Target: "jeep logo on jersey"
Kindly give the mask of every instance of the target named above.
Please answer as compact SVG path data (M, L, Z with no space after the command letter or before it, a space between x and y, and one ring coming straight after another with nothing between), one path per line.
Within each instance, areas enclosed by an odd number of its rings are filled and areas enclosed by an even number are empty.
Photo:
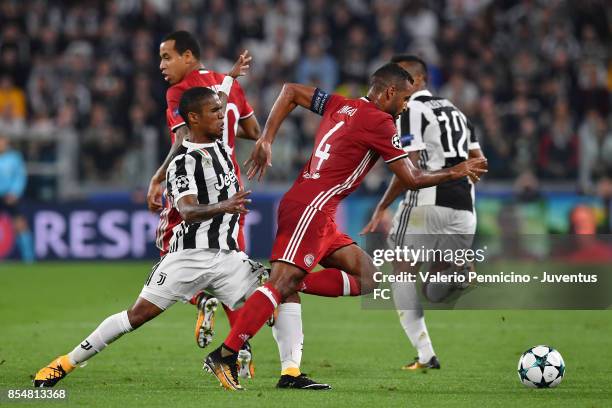
M219 191L230 186L231 184L236 183L237 179L235 173L232 169L229 174L217 174L218 180L219 178L219 183L214 185L215 189Z
M402 148L402 144L399 135L398 136L397 134L392 137L392 144L395 148L400 149Z

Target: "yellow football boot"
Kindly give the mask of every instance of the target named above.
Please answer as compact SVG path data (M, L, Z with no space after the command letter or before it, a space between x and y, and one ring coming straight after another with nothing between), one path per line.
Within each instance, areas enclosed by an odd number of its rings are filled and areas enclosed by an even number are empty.
M75 366L71 364L67 355L63 355L55 359L37 372L33 381L35 387L52 387L69 373L74 370Z
M440 369L441 367L439 361L435 355L426 363L420 363L418 357L415 357L413 362L405 365L401 368L402 370L411 371L423 369Z

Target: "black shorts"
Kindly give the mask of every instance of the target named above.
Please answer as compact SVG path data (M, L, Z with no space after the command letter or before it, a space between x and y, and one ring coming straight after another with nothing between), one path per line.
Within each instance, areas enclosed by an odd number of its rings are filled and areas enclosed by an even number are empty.
M4 201L4 197L0 197L0 214L5 213L9 214L12 217L14 217L22 215L21 211L20 210L20 202L18 201L12 204L8 204Z

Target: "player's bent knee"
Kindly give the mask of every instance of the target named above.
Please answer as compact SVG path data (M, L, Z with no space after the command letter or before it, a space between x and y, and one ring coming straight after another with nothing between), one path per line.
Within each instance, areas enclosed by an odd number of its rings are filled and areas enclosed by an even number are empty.
M287 277L283 279L278 281L275 287L279 292L283 300L285 300L295 295L299 287L299 285L302 279L301 277Z
M136 311L132 308L127 311L127 313L129 322L133 329L135 329L143 325L147 320L144 314L143 314L136 310Z
M133 329L135 329L141 326L158 315L163 311L153 304L141 298L139 298L137 302L127 311L128 319Z
M282 267L275 270L274 268L269 281L280 294L283 300L284 300L296 294L300 284L306 273L298 268L292 267Z

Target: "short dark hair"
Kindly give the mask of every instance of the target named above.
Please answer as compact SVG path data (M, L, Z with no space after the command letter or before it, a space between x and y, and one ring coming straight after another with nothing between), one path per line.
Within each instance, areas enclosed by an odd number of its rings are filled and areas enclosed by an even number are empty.
M414 55L408 54L400 54L394 55L391 59L391 63L399 63L403 62L407 63L414 64L416 69L413 73L417 73L422 75L427 83L428 74L428 68L426 63L420 58Z
M414 81L412 76L398 65L394 63L387 63L375 71L370 78L370 82L371 86L377 88L378 91L391 85L399 85L399 83L407 80L412 84Z
M200 59L200 47L198 42L194 36L190 33L186 31L181 30L179 31L175 31L167 35L163 38L162 42L173 40L175 41L174 47L179 54L183 54L189 49L196 59Z
M210 98L217 94L212 89L204 87L193 87L184 92L179 103L179 113L189 128L190 126L188 115L189 112L199 112L202 105Z

